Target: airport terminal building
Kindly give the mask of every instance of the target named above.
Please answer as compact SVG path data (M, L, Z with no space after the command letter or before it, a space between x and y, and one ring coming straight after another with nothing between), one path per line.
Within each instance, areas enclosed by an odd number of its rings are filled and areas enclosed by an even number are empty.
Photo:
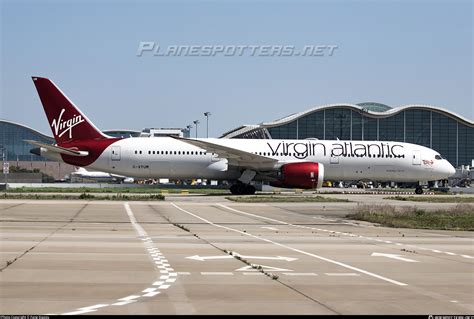
M393 108L383 104L370 102L357 104L334 104L315 107L305 111L293 114L281 119L256 125L244 125L223 134L220 138L249 138L272 139L305 139L314 138L324 140L364 140L395 141L419 144L436 150L454 166L471 165L474 158L474 122L461 116L442 108L426 105L409 105Z

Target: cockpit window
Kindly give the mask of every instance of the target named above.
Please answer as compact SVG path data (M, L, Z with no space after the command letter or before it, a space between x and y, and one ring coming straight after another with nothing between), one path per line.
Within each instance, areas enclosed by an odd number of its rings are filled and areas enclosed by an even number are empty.
M439 160L444 159L439 155L435 155L435 159Z

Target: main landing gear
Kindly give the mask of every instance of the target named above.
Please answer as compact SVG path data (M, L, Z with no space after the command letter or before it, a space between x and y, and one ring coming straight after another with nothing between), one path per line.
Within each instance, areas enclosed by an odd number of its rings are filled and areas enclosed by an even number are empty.
M256 190L255 187L249 184L244 184L240 182L238 182L230 187L230 190L233 195L254 195Z

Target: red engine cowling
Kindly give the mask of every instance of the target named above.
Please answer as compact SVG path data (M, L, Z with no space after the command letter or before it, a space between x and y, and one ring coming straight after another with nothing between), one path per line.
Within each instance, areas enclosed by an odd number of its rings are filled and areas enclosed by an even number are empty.
M308 189L319 188L322 186L324 175L324 165L320 163L310 162L300 162L298 163L292 163L283 165L280 169L278 176L278 181L271 182L270 185L275 187L298 188Z

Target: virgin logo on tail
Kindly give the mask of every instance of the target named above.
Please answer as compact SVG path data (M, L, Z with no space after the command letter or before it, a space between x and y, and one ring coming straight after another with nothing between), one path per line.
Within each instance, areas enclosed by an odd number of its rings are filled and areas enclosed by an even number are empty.
M74 115L71 119L65 120L61 119L65 111L64 107L60 113L58 118L57 119L53 119L51 126L54 130L56 136L59 137L63 136L66 132L69 132L69 138L72 139L72 128L77 125L85 121L82 116L83 115Z

